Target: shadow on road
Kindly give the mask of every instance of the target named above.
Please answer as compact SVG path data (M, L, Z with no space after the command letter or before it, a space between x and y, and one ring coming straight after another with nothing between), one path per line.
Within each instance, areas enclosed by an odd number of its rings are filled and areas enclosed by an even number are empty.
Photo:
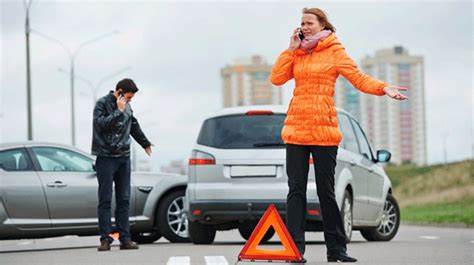
M0 250L0 254L14 253L37 252L57 251L64 250L92 249L98 248L96 245L90 245L88 246L84 246L58 247L36 248L25 249L9 250ZM246 242L244 241L219 241L207 246L244 246ZM143 244L140 246L153 246L168 245L173 244L179 246L179 245L186 246L195 246L191 243L178 243L160 242L156 242L152 244ZM306 244L309 245L323 245L326 243L323 241L307 241ZM272 241L259 245L268 245L270 246L281 245L281 243L277 241ZM371 243L366 241L351 241L350 244ZM119 245L112 245L112 249L117 248L118 250Z
M49 251L68 250L86 249L89 248L97 248L97 246L80 246L78 247L69 247L51 248L42 248L28 249L14 250L0 251L0 254L13 253L32 252L42 252Z

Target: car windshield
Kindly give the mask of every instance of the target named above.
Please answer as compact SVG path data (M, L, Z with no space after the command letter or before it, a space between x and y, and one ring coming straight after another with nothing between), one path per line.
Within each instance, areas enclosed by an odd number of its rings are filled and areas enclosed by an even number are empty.
M227 149L241 149L274 148L285 148L281 138L281 132L284 122L285 114L275 114L273 115L237 115L218 117L209 119L204 122L198 138L198 144L216 148Z

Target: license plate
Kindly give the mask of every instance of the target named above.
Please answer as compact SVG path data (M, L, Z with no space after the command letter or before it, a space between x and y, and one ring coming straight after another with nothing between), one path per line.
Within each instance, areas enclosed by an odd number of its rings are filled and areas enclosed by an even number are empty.
M276 177L276 166L232 166L231 169L231 177Z

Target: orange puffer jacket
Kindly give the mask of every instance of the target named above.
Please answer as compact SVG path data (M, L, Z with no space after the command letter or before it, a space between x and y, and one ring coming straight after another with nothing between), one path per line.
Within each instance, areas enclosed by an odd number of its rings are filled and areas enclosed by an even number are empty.
M337 146L343 137L338 127L337 116L333 98L336 78L341 74L358 89L366 93L377 95L384 95L383 88L388 84L361 73L354 61L348 56L344 48L333 32L332 34L320 41L315 49L310 54L300 48L293 52L288 50L282 52L273 67L270 79L274 85L282 85L294 77L296 86L294 89L284 126L281 133L283 141L288 144L306 145Z

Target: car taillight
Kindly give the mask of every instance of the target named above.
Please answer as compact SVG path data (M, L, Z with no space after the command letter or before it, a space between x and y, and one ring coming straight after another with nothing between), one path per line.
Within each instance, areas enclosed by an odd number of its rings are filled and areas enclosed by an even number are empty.
M313 158L310 158L309 160L309 164L314 164L314 162Z
M250 116L253 115L273 115L273 111L267 110L253 110L252 111L248 111L247 110L246 115Z
M189 165L215 165L215 160L207 159L189 159Z
M189 160L189 165L215 165L215 157L207 153L195 150L193 150L191 154L191 156Z

